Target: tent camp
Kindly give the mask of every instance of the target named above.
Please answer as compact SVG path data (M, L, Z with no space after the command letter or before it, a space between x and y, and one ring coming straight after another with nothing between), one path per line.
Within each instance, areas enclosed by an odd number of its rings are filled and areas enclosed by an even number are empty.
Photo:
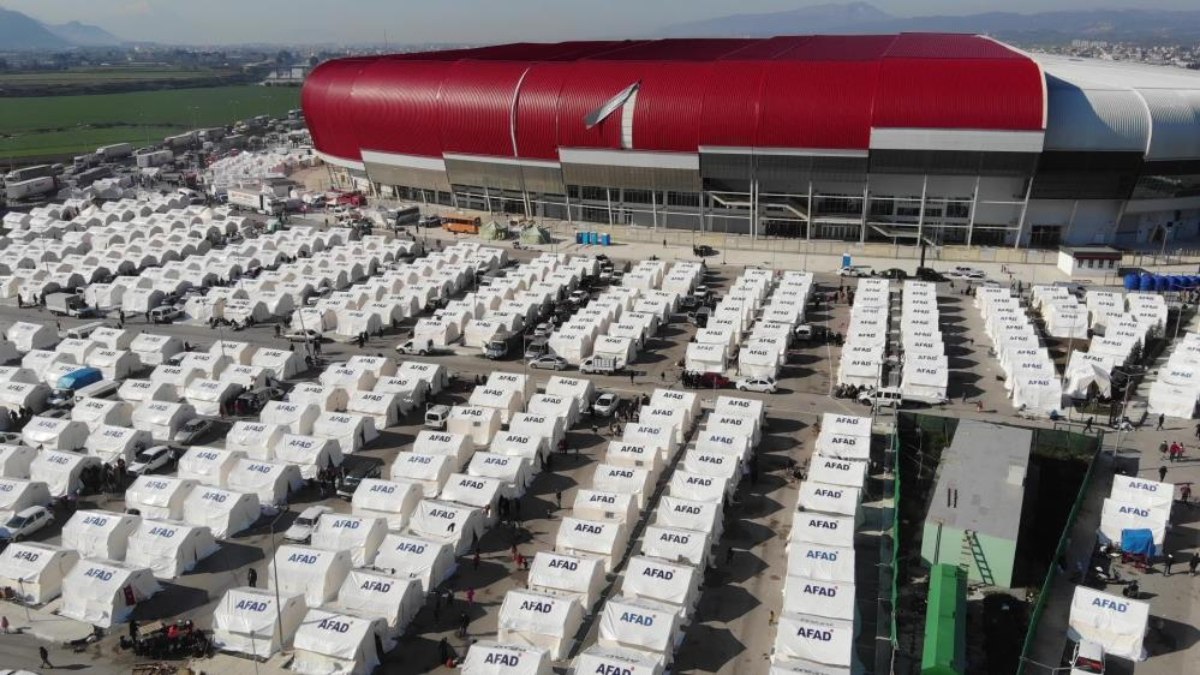
M346 391L339 387L327 387L317 383L298 383L287 395L287 402L299 404L315 404L322 411L344 411L349 396Z
M279 546L270 565L267 576L273 589L277 589L282 593L303 593L306 604L315 607L333 600L353 565L349 551L331 551L312 547L287 544Z
M409 517L422 497L422 488L415 483L406 481L392 481L368 478L360 482L352 497L352 512L358 517L384 518L388 530L401 531L406 527Z
M459 473L454 473L449 476L441 491L439 499L480 509L491 509L492 518L496 517L496 509L498 500L504 489L504 482L499 479L475 476Z
M412 375L426 383L431 396L439 394L449 383L449 375L445 366L440 364L416 361L405 360L398 366L397 375Z
M573 398L576 402L576 409L580 415L590 407L596 395L595 387L590 379L582 378L573 378L558 376L552 376L545 386L545 395L550 396L567 396ZM566 421L568 426L578 423L578 417ZM530 412L536 412L532 405L528 408Z
M849 583L855 583L855 549L815 543L793 541L790 546L788 554L788 575L804 577L816 580Z
M1124 533L1131 530L1146 530L1150 532L1156 555L1162 552L1167 526L1170 519L1171 506L1149 506L1141 504L1121 501L1114 498L1106 498L1102 506L1099 533L1102 542L1122 545Z
M833 413L824 413L820 430L815 446L816 451L826 457L846 459L866 460L870 458L871 418L850 416Z
M22 431L23 442L31 447L67 451L81 450L84 446L89 432L88 426L82 422L42 416L35 416L27 422Z
M129 345L128 349L138 357L140 363L149 367L161 365L169 358L183 351L183 343L179 338L167 335L142 333L136 336Z
M522 411L523 403L520 392L510 389L504 389L487 385L474 388L468 400L469 410L473 408L494 409L498 411L501 425L507 425L513 415ZM448 423L447 430L456 431L456 428L452 430ZM480 444L486 445L486 442Z
M342 454L351 454L364 448L379 436L373 417L357 414L341 412L321 412L313 423L312 436L319 438L326 438L336 441L339 445Z
M129 539L138 526L141 520L138 516L98 510L82 510L73 514L62 529L62 547L76 551L85 558L111 560L125 560Z
M71 410L71 419L85 424L94 435L101 427L107 425L120 428L128 428L131 422L132 406L128 403L123 401L86 398L77 402ZM90 437L84 441L87 447Z
M259 348L254 354L251 359L250 365L260 367L270 371L275 379L285 380L294 378L304 370L306 364L301 353L288 350Z
M198 484L194 481L164 476L150 475L140 475L125 492L125 501L128 509L137 509L142 518L168 520L181 520L183 516L183 503L188 493Z
M412 411L423 407L428 397L429 388L427 382L410 373L382 377L377 381L373 391L382 394L395 394L397 398L397 404L401 415L405 415Z
M335 468L343 464L343 455L337 442L333 439L289 434L283 434L275 445L273 451L275 461L294 466L298 469L302 478L308 480L315 480L322 470Z
M554 550L559 553L570 555L580 555L596 557L602 561L606 573L611 571L625 550L628 543L629 529L627 525L614 521L594 521L571 517L563 517L556 536Z
M552 675L553 671L549 652L545 649L505 644L492 641L481 640L472 643L465 659L459 667L461 675ZM619 672L609 671L589 670L588 672Z
M8 523L10 518L16 513L32 506L49 506L52 499L47 485L41 482L18 478L0 478L0 523Z
M493 437L501 430L501 412L498 408L470 406L456 406L452 407L446 423L446 432L466 436L478 447L488 447Z
M572 506L572 516L587 520L610 520L632 526L637 522L638 516L637 500L633 494L581 488L575 494Z
M296 632L293 644L293 658L290 669L304 675L368 675L376 670L383 656L379 648L385 653L394 647L394 640L386 620L381 617L371 617L329 611L324 609L309 609Z
M774 649L774 657L777 661L804 660L848 668L853 665L855 624L850 621L818 617L785 611L779 618Z
M608 599L600 618L598 642L599 646L638 649L662 656L665 661L670 662L677 646L682 641L681 610L674 605L644 598L618 596Z
M135 372L141 369L142 365L135 354L127 350L115 350L104 348L100 348L91 353L86 363L90 366L100 370L105 380L122 380L127 378Z
M217 649L265 659L279 652L290 643L306 612L304 597L300 593L282 594L266 589L240 587L227 590L213 610L212 629L213 644Z
M176 433L185 423L196 416L195 409L189 404L149 400L138 404L132 415L132 423L134 428L149 432L154 439L164 441L173 440Z
M678 468L672 475L669 481L667 495L687 499L717 503L724 503L725 497L729 494L728 481L722 477L695 473Z
M63 578L80 559L78 551L36 542L14 542L8 544L0 554L0 588L10 588L17 594L16 599L32 605L42 605L60 596Z
M1114 475L1110 497L1114 500L1157 508L1170 507L1174 499L1175 485L1170 483L1164 483L1132 476Z
M284 430L281 426L269 423L245 420L235 421L225 436L225 449L254 459L269 460L274 459L275 455L274 449L284 435Z
M261 410L260 419L262 423L276 425L284 429L286 433L306 435L311 434L313 423L320 413L321 409L318 405L311 403L303 404L286 401L268 401Z
M332 513L325 513L320 516L311 536L310 546L332 551L346 551L350 553L353 565L357 567L370 566L373 562L379 547L387 533L387 522L382 518Z
M713 563L715 554L711 544L712 536L706 532L664 526L655 524L646 526L642 540L642 554L670 561L689 564L701 570Z
M472 476L490 478L501 481L503 485L502 493L506 498L515 499L523 496L534 475L532 468L528 459L522 457L503 455L489 452L479 451L472 456L465 472Z
M37 455L30 465L30 480L44 482L53 497L63 497L82 489L82 475L85 469L102 464L98 458L75 453L48 449L38 451Z
M723 528L723 512L721 503L690 500L663 494L653 516L653 524L669 527L699 531L710 534L714 541L720 538Z
M22 444L0 444L0 476L11 478L30 478L30 467L37 454L34 449Z
M403 633L424 604L424 595L420 581L413 579L399 579L392 575L370 570L356 569L350 571L338 592L337 599L331 607L362 616L375 616L384 618L388 625L390 634L394 637Z
M663 665L658 657L642 650L615 648L595 645L578 654L572 665L572 672L579 675L591 673L619 673L623 675L663 675Z
M179 577L192 570L200 561L217 552L219 546L208 527L170 521L143 519L130 538L125 562L130 565L149 568L157 578L169 580Z
M691 565L683 565L652 557L643 556L631 556L625 572L621 592L626 597L644 598L659 602L671 603L681 608L684 616L690 616L699 600L702 575L701 570Z
M160 591L161 587L151 571L143 567L128 566L118 562L83 559L69 571L62 583L62 601L58 611L59 615L104 628L128 621L138 603L148 599Z
M223 539L229 538L250 527L257 521L261 513L258 497L253 493L236 492L207 485L200 485L189 492L183 503L183 521L189 524L207 528L215 538Z
M416 483L421 488L424 499L437 497L454 469L455 460L451 456L411 452L400 452L392 463L389 476L393 480Z
M145 401L154 401L175 402L180 400L180 393L173 384L167 382L148 379L136 379L132 378L124 381L118 389L118 398L135 405Z
M865 486L867 463L862 461L849 460L827 457L818 454L811 458L808 480L816 483L833 486L843 486L861 490Z
M465 554L471 547L475 538L483 533L485 522L483 510L450 502L434 500L426 498L419 502L409 522L409 532L419 537L443 541L451 544L455 553L459 555Z
M1133 661L1142 661L1148 656L1143 645L1147 628L1150 607L1149 603L1116 596L1081 585L1076 586L1070 609L1068 625L1068 637L1074 641L1085 640L1102 645L1105 654Z
M535 555L529 571L528 586L531 591L577 599L586 613L599 598L605 582L605 572L600 560L592 557L567 555L548 551L538 551Z
M637 500L639 510L643 509L652 491L652 486L656 477L648 469L606 464L597 464L592 477L592 485L594 489L612 492L633 494Z
M393 576L403 579L414 579L420 582L422 590L427 593L437 588L454 574L457 569L456 559L452 546L448 543L426 539L405 534L389 533L381 544L375 563L375 569L386 570Z
M224 484L231 470L238 459L245 456L238 452L203 446L192 446L179 459L177 465L177 478L193 480L200 484L212 486L220 486Z
M186 401L193 407L198 415L215 417L225 414L233 400L244 391L244 387L231 381L197 378L187 384L184 391Z
M656 478L664 466L662 455L657 449L640 444L621 441L610 441L605 452L604 462L611 465L646 469Z
M256 494L261 504L277 506L287 504L290 492L301 487L303 481L298 467L282 463L238 458L229 471L224 487L235 492L246 492Z
M499 614L498 638L501 643L546 649L550 652L552 660L561 660L567 657L583 618L583 611L577 599L515 589L505 595Z
M344 389L348 396L351 391L369 391L374 388L377 378L372 371L366 368L352 367L346 363L339 365L332 365L323 371L319 379L320 384L325 387L335 387Z
M423 429L419 431L413 445L413 451L420 454L445 455L453 458L452 467L457 470L465 466L474 450L472 442L468 436L464 435Z
M861 522L861 490L854 488L837 485L829 485L815 482L810 475L808 480L802 481L799 486L798 509L803 512L808 513L830 514L854 518L856 523Z
M561 426L570 426L578 422L581 416L579 400L570 395L536 394L530 398L525 411L532 415L552 418L560 420Z

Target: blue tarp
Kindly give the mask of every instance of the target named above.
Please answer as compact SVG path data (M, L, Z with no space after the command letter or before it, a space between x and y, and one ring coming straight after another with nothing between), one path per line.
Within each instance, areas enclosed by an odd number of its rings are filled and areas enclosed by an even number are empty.
M1152 558L1155 554L1155 549L1152 532L1148 529L1126 529L1121 531L1121 550L1126 553L1138 555L1139 554Z
M57 385L58 389L74 391L102 380L104 376L99 369L89 367L85 367L73 371L59 378Z

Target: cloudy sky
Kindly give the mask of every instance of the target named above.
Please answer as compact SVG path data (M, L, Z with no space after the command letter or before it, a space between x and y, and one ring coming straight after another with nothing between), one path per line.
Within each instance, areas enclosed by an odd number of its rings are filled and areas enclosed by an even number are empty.
M232 44L252 42L304 43L423 42L489 43L518 40L551 41L566 39L649 35L661 26L734 13L751 13L787 10L818 3L797 0L463 0L0 0L0 6L26 13L42 21L57 23L73 20L96 24L125 39L188 44ZM1095 7L1096 0L873 0L875 6L894 15L959 14L998 10L1023 12ZM1197 9L1196 0L1153 0L1153 5L1162 9ZM1145 0L1116 1L1108 6L1147 6Z

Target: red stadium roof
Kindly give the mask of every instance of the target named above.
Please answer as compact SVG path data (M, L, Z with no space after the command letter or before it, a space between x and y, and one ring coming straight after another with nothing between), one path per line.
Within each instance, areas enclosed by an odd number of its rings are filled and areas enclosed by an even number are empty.
M632 129L632 150L695 153L700 147L867 150L873 129L1043 132L1046 112L1044 77L1039 66L1025 55L988 38L967 35L905 34L890 36L811 36L746 39L669 40L502 45L478 49L333 60L317 67L304 84L303 107L318 150L334 157L360 161L362 149L428 158L456 154L557 161L559 148L622 149L622 111L617 111L589 130L583 119L632 84L638 84Z

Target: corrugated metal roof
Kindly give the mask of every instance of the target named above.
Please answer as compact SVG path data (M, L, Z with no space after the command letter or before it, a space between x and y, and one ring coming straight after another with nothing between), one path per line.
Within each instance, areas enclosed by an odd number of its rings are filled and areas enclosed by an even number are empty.
M1101 88L1087 83L1074 84L1048 75L1048 118L1044 149L1058 151L1123 151L1144 153L1149 145L1151 123L1149 112L1142 98L1135 92L1128 89L1105 87Z

